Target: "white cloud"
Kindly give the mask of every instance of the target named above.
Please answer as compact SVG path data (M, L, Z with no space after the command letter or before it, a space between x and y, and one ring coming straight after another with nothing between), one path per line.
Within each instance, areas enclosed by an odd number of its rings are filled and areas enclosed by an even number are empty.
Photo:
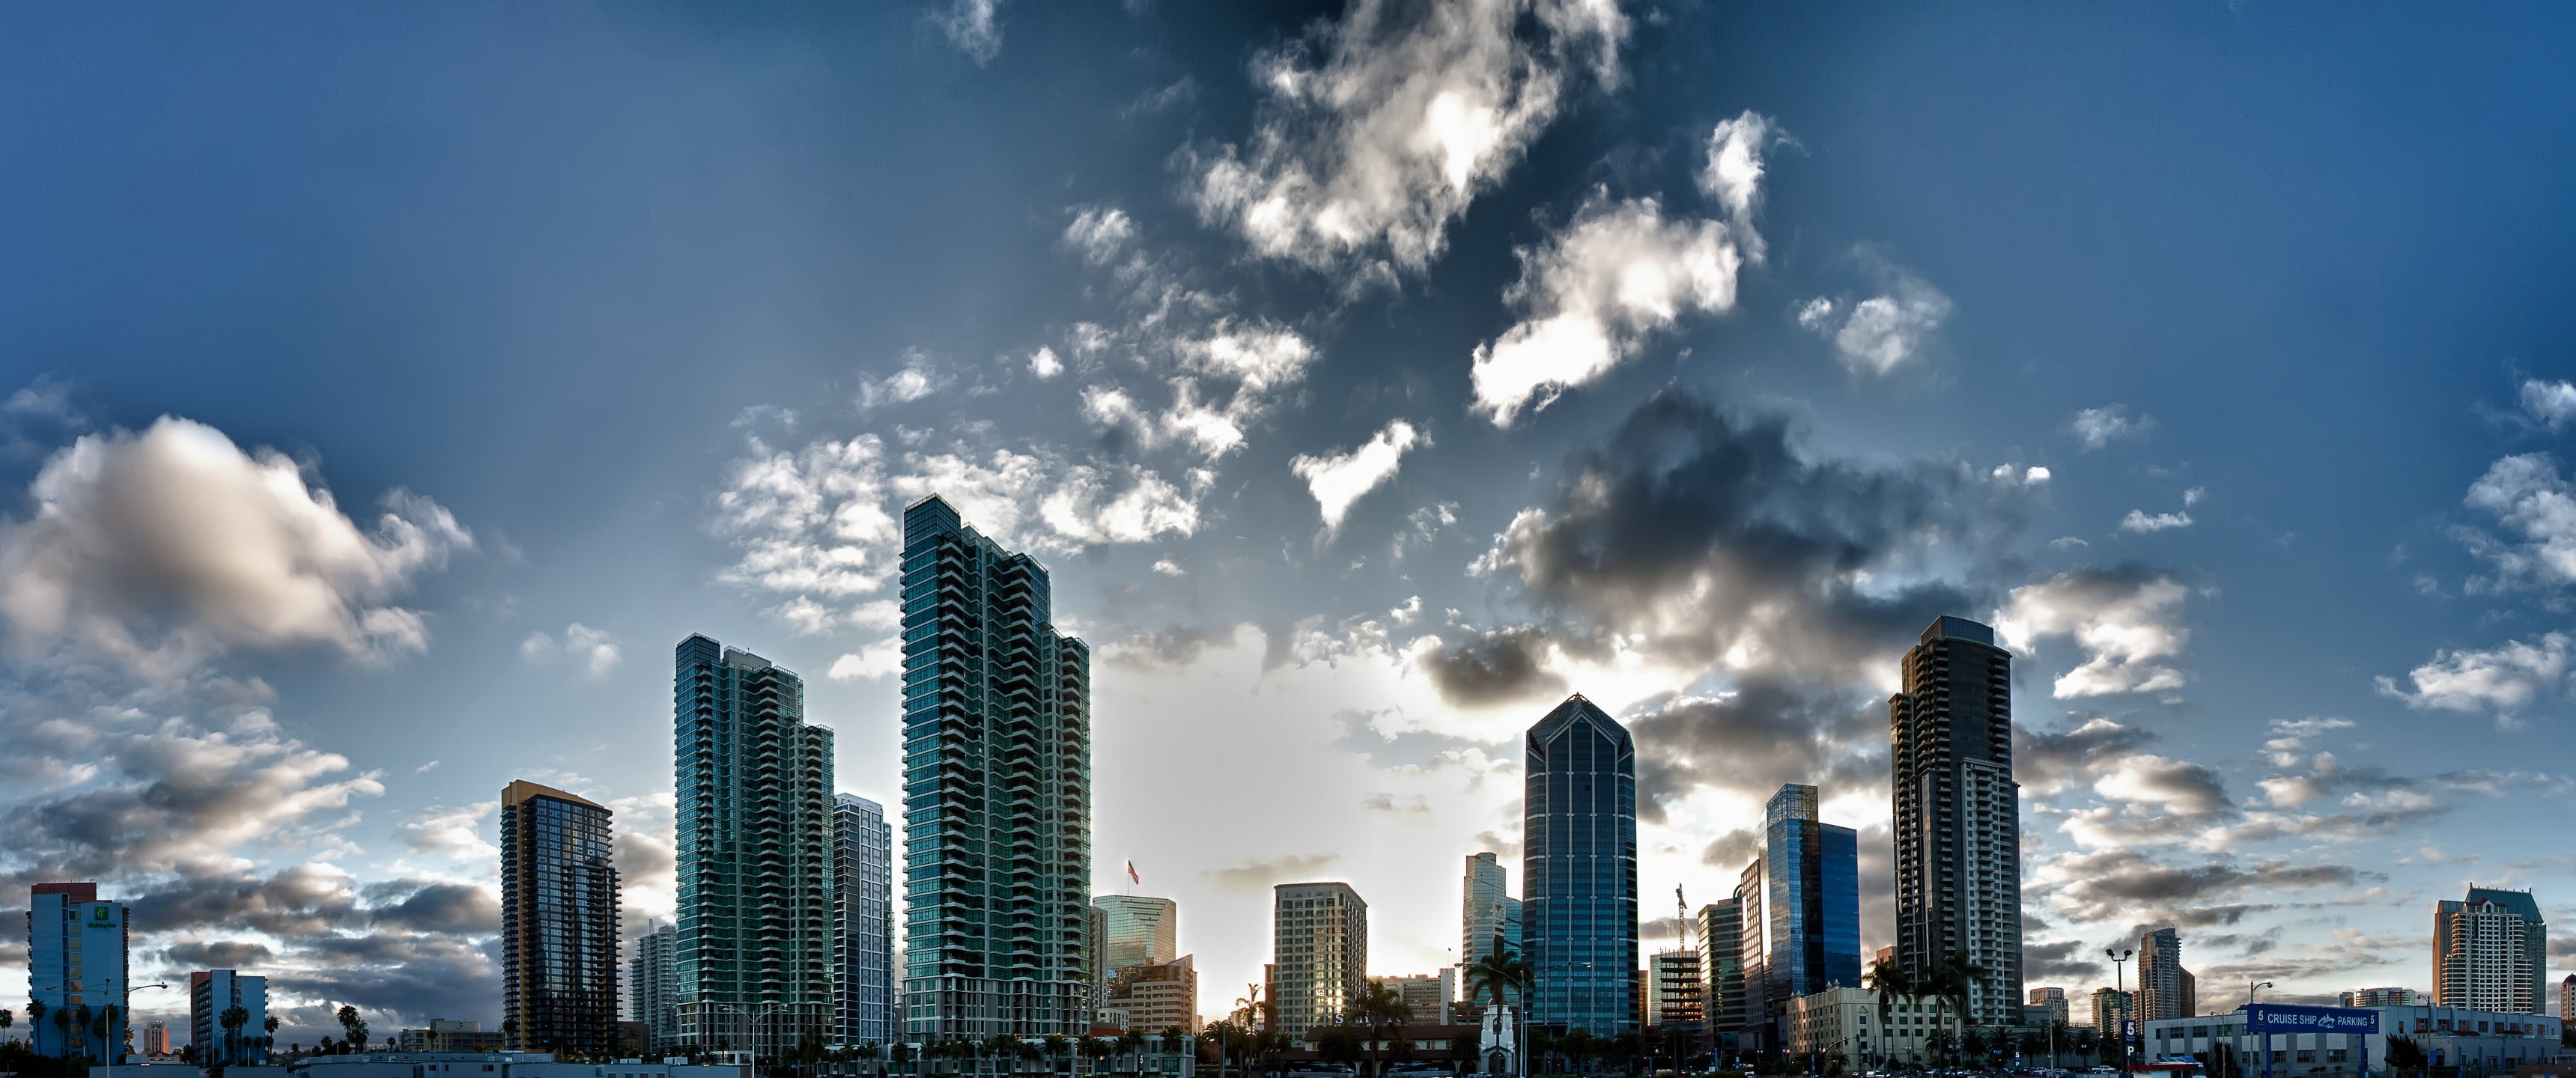
M1135 226L1127 214L1116 207L1086 207L1079 211L1063 234L1063 243L1095 266L1109 263L1135 235Z
M926 354L916 349L904 353L902 367L884 379L862 384L859 405L865 411L884 405L914 402L929 396L947 386L949 380L935 370Z
M523 658L533 664L546 665L566 659L576 662L593 678L603 676L616 666L621 657L620 648L610 634L574 622L567 627L561 641L542 631L534 632L522 642L520 650Z
M2205 498L2207 488L2196 486L2187 489L2183 495L2183 502L2186 507L2194 505Z
M1327 528L1337 530L1353 502L1396 475L1402 455L1416 444L1418 436L1412 424L1398 418L1363 445L1345 454L1325 456L1298 455L1291 463L1291 472L1306 480L1311 494L1316 498Z
M0 528L0 609L21 649L66 640L98 650L142 674L165 677L234 647L329 646L355 657L374 658L426 647L424 615L387 602L457 550L472 550L473 536L437 503L399 491L389 494L372 531L362 530L304 468L271 449L246 454L215 428L165 416L140 434L120 430L81 438L46 461L29 490L34 515Z
M497 818L498 801L469 804L453 808L435 804L421 811L412 822L396 826L396 833L413 853L463 862L484 862L498 857L498 848L482 838L482 829L485 823Z
M2006 485L2038 486L2049 482L2053 474L2047 467L2034 465L2024 468L2006 464L1997 466L1989 473L1991 478Z
M1689 312L1723 312L1733 307L1743 255L1725 225L1713 221L1666 220L1655 199L1610 202L1596 194L1566 227L1539 248L1518 251L1523 272L1504 297L1523 311L1523 319L1473 354L1474 410L1507 428L1523 408L1543 409L1565 390L1592 382L1640 348L1649 333L1666 328Z
M1319 25L1308 39L1258 58L1253 75L1265 101L1250 141L1193 161L1192 198L1203 220L1231 227L1260 255L1327 267L1358 261L1372 268L1354 280L1421 270L1444 249L1446 228L1481 192L1495 185L1555 116L1574 78L1585 66L1599 83L1615 84L1627 22L1614 0L1488 0L1417 7L1381 0L1354 0L1340 21Z
M1765 171L1763 153L1777 136L1771 120L1747 109L1736 118L1716 124L1708 141L1704 166L1698 177L1701 191L1719 201L1749 262L1760 263L1764 256L1764 241L1754 229L1751 220L1760 203L1761 181Z
M2496 564L2495 578L2471 581L2472 591L2512 587L2527 581L2555 587L2576 582L2576 495L2550 455L2533 453L2500 458L2470 488L2464 501L2467 506L2493 514L2508 530L2518 533L2517 541L2500 540L2480 532L2461 531L2473 552Z
M2430 661L2409 671L2411 690L2399 687L2393 679L2384 676L2374 679L2378 691L2419 710L2441 710L2470 713L2494 712L2502 725L2512 725L2516 714L2542 697L2559 695L2565 686L2572 649L2576 649L2576 641L2563 633L2547 633L2535 644L2515 640L2491 649L2439 649Z
M2143 534L2190 527L2194 522L2187 512L2171 512L2148 515L2141 510L2133 509L2124 517L2119 526L2122 531Z
M1029 367L1033 375L1040 379L1052 379L1063 371L1063 363L1050 347L1041 346L1029 358Z
M1188 492L1140 466L1127 468L1123 489L1116 489L1111 470L1086 465L1070 468L1061 483L1041 501L1040 515L1056 533L1084 544L1147 542L1169 533L1192 535L1198 526L1197 497L1213 479L1212 472L1193 472Z
M2153 417L2141 415L2131 420L2124 405L2112 404L2103 407L2082 409L2070 421L2067 429L2089 450L2099 450L2113 441L2141 435L2155 428Z
M1246 323L1224 318L1203 335L1181 337L1168 343L1169 356L1182 373L1166 380L1171 402L1159 412L1126 388L1102 384L1084 388L1083 416L1099 426L1129 430L1142 448L1153 449L1172 443L1187 445L1209 461L1227 456L1247 443L1247 429L1268 413L1274 394L1301 381L1318 354L1312 343L1292 329L1265 321Z
M1176 577L1187 575L1187 570L1169 556L1165 556L1155 561L1151 567L1152 571L1160 575Z
M2055 679L2053 697L2063 699L2107 694L2172 691L2185 685L2189 677L2170 662L2182 654L2190 633L2181 620L2188 589L2169 576L2135 571L2084 569L2059 575L2047 581L2014 589L1994 624L2016 647L2027 647L2046 637L2071 637L2088 654L2085 662Z
M887 638L869 644L857 653L843 655L835 660L827 672L827 677L837 681L874 679L900 672L902 660L900 639Z
M1847 305L1821 297L1808 301L1797 315L1801 326L1831 340L1843 365L1860 374L1887 375L1919 357L1954 309L1951 300L1922 277L1865 250L1861 255L1882 281L1883 293Z
M998 10L1001 0L953 0L952 6L946 15L938 20L942 29L951 41L979 65L989 63L998 53L1002 44L1002 35L998 20Z
M2576 385L2564 380L2548 382L2530 378L2520 386L2520 403L2532 419L2554 430L2562 429L2571 418L2576 418Z

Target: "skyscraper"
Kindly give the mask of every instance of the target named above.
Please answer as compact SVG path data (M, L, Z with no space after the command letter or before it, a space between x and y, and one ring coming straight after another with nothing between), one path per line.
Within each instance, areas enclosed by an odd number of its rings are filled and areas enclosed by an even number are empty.
M1526 732L1523 938L1525 957L1536 982L1526 1021L1558 1032L1582 1029L1599 1038L1635 1032L1640 1003L1635 754L1630 734L1608 714L1577 693L1568 698Z
M1684 1031L1695 1040L1702 1027L1705 987L1699 953L1691 950L1674 950L1656 953L1650 960L1645 1012L1649 1023L1665 1031Z
M509 1049L611 1054L616 1050L619 884L611 859L611 812L593 801L521 779L503 788L500 808L504 1032Z
M1788 783L1766 803L1762 852L1739 883L1738 898L1743 910L1744 1023L1756 1046L1775 1049L1786 1044L1786 1031L1779 1027L1791 1000L1830 988L1860 986L1856 831L1820 822L1817 787Z
M1273 1028L1299 1038L1310 1028L1339 1020L1366 983L1368 948L1367 904L1344 882L1281 884L1274 887L1274 957L1269 975L1268 995L1276 1016Z
M835 877L838 897L835 952L838 1004L833 1042L849 1046L890 1043L896 1036L892 943L891 898L892 831L880 804L845 792L835 798Z
M265 977L239 975L233 970L192 971L189 976L191 1043L195 1049L194 1064L203 1067L263 1065L269 1055L258 1042L267 1035L263 1025L267 1016ZM236 1027L224 1024L225 1013L236 1006L242 1008L242 1021Z
M1171 962L1177 958L1177 906L1172 899L1129 895L1097 895L1092 902L1105 913L1101 966L1111 975L1130 967Z
M1519 953L1522 903L1510 895L1506 868L1500 864L1496 853L1482 852L1466 857L1463 884L1459 964L1471 964L1493 952L1498 937L1505 951Z
M2441 900L2436 909L2433 945L2433 1005L2512 1013L2543 1013L2546 1005L2546 926L2532 893L2471 886L2464 901Z
M694 634L676 648L675 695L678 938L674 947L674 1007L680 1043L751 1051L769 1059L802 1042L828 1043L837 1012L832 951L835 917L833 739L830 729L804 722L801 677L758 656Z
M2170 926L2147 931L2141 938L2138 951L2136 975L2138 1018L2144 1022L2185 1017L2191 1014L2186 997L2185 982L2189 975L2182 966L2182 949L2177 930Z
M626 999L629 1020L645 1024L647 1054L657 1054L684 1043L680 1037L676 1009L676 948L679 935L675 924L658 926L635 940L629 966Z
M1992 628L1963 618L1940 616L1902 660L1903 690L1889 699L1897 904L1896 949L1898 965L1919 978L1961 954L1988 974L1968 993L1966 1021L1974 1026L2016 1023L2023 1000L2018 803L2011 753L2010 653L1995 646Z
M31 1049L38 1055L61 1059L89 1058L104 1063L113 1062L126 1040L129 993L128 910L123 902L98 900L95 882L33 884L28 919L29 999L50 1013L38 1021L29 1007ZM103 1032L87 1022L67 1020L58 1025L53 1014L94 1021L108 1016Z
M1712 1048L1724 1044L1720 1038L1741 1032L1743 1025L1744 972L1742 948L1743 910L1741 899L1732 898L1703 906L1697 916L1705 985L1703 1002L1704 1022L1711 1036L1707 1042Z
M1096 965L1090 954L1090 863L1089 670L1087 645L1052 628L1050 582L1046 570L1026 554L1009 552L964 525L953 508L934 496L906 508L903 591L907 941L903 989L908 1030L913 1036L1082 1035L1088 1031Z

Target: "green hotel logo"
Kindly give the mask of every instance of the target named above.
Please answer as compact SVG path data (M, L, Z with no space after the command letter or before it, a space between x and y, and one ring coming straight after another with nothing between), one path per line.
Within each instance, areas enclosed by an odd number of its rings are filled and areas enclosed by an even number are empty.
M110 925L114 923L114 908L106 904L98 904L91 907L91 923L99 925Z

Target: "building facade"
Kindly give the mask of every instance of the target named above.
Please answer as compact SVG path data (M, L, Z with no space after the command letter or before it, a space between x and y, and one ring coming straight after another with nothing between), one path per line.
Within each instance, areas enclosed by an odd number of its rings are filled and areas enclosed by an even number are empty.
M1703 1029L1704 1016L1705 982L1699 952L1686 949L1660 952L1651 956L1645 981L1647 998L1645 1013L1648 1024L1665 1031L1685 1031L1695 1036Z
M2463 901L2439 901L2435 916L2433 948L2433 1005L2475 1010L2539 1014L2546 1008L2547 939L2545 922L2531 892L2472 887Z
M566 792L520 779L503 788L500 801L503 996L503 1028L509 1049L614 1055L617 1022L619 882L612 860L612 814L606 807Z
M1462 893L1461 928L1459 964L1470 964L1492 953L1498 944L1508 953L1520 953L1522 902L1510 895L1507 872L1495 853L1484 852L1466 856Z
M1635 1032L1640 1005L1635 750L1630 734L1608 714L1577 693L1529 728L1525 736L1525 787L1523 937L1525 959L1535 980L1525 1024L1554 1032L1582 1030L1601 1038Z
M2063 987L2036 987L2028 989L2024 1024L2044 1027L2053 1024L2070 1024L2072 1017L2068 998Z
M1106 895L1093 898L1093 904L1103 912L1102 966L1112 975L1128 967L1172 962L1177 956L1177 905L1172 899L1129 895Z
M171 1055L168 1026L164 1021L146 1021L143 1027L140 1044L142 1054L148 1057L157 1058Z
M677 936L673 948L673 1010L677 1042L775 1057L801 1042L829 1043L836 1016L833 735L829 728L805 722L801 677L753 654L695 634L677 646L675 658L675 779L677 794Z
M505 1051L502 1032L483 1030L477 1021L432 1019L426 1028L404 1028L395 1037L396 1049L403 1052L460 1053L493 1053Z
M2344 1007L2369 1008L2419 1006L2425 1002L2421 993L2409 988L2397 987L2382 987L2339 992L2339 1004Z
M1785 1045L1784 1021L1790 1001L1832 988L1860 986L1858 911L1857 836L1852 829L1821 823L1817 787L1788 783L1765 806L1763 850L1739 881L1737 898L1743 917L1739 954L1745 983L1740 1012L1741 1032L1750 1035L1744 1047L1770 1049Z
M1742 1030L1744 982L1741 899L1732 898L1703 906L1695 917L1703 964L1704 987L1703 996L1704 1029L1709 1033L1708 1047L1716 1048L1732 1046L1729 1039Z
M268 1055L261 1043L267 1014L265 977L242 976L231 970L192 971L188 976L191 1039L197 1066L263 1066ZM239 1023L230 1025L225 1022L228 1012L237 1007Z
M1268 995L1273 1008L1273 1029L1301 1039L1309 1029L1341 1020L1366 982L1368 950L1367 904L1346 884L1338 882L1281 884L1274 887L1274 957L1270 966Z
M834 864L837 898L834 953L837 1000L833 1043L850 1046L892 1043L900 1028L895 1019L891 873L893 850L892 830L878 802L842 792L834 800Z
M2100 987L2093 992L2090 1013L2091 1024L2104 1036L2115 1036L2121 1028L2120 1022L2136 1019L2137 1010L2135 992Z
M2196 1010L2186 996L2185 984L2189 975L2182 965L2182 948L2176 928L2166 927L2148 931L2140 939L2136 964L2138 1018L2147 1021L2184 1017Z
M1110 987L1109 1008L1126 1014L1125 1030L1147 1035L1160 1035L1173 1028L1188 1033L1200 1029L1196 1010L1198 985L1193 956L1184 955L1166 962L1128 965L1119 969Z
M1973 1026L2017 1023L2023 1000L2019 802L2012 761L2011 654L1996 646L1990 626L1944 615L1927 628L1902 662L1902 691L1890 698L1893 821L1897 899L1896 948L1898 964L1913 976L1922 977L1960 953L1988 975L1969 992L1967 1022Z
M2199 1015L2141 1023L2142 1050L2151 1058L2191 1056L2210 1066L2218 1064L2216 1048L2225 1045L2229 1061L2255 1076L2270 1071L2277 1078L2342 1078L2366 1066L2371 1074L2413 1073L2388 1069L2386 1050L2391 1035L2410 1038L2435 1068L2458 1068L2461 1074L2511 1074L2523 1066L2557 1061L2561 1050L2561 1019L2523 1012L2483 1011L2420 1005L2411 1007L2371 1008L2380 1014L2380 1032L2363 1034L2309 1033L2247 1033L2242 1010L2222 1015Z
M1929 1058L1943 1031L1950 1028L1948 1003L1932 998L1890 1001L1885 1016L1880 1015L1879 993L1871 989L1836 987L1792 999L1784 1015L1782 1051L1792 1056L1842 1056L1851 1071L1886 1063L1919 1062Z
M647 1052L660 1053L686 1043L681 1038L676 1009L676 952L678 933L676 925L658 925L635 940L628 966L626 1001L628 1019L645 1025Z
M1051 584L1046 570L1024 553L1011 553L967 527L948 503L931 497L906 508L903 563L906 929L903 982L906 1027L911 1036L1081 1036L1088 1032L1100 966L1091 952L1089 649L1081 640L1057 633L1051 624Z
M51 1058L113 1061L127 1041L130 986L129 976L128 911L124 902L99 900L94 881L34 884L28 913L29 1039L34 1053ZM68 1016L58 1025L52 1016ZM38 1004L48 1014L37 1017Z

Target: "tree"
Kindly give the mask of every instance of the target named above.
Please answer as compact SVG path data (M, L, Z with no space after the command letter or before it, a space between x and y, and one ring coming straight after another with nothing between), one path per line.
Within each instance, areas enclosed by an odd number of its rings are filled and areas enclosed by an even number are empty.
M1498 946L1494 950L1469 966L1466 975L1471 1002L1489 996L1496 1005L1505 1002L1509 997L1508 993L1522 990L1530 986L1532 970L1513 953Z
M15 1016L13 1012L7 1009L0 1009L0 1041L5 1041L7 1031L15 1024Z
M241 1062L240 1043L241 1030L249 1021L249 1012L238 1003L224 1009L218 1016L218 1022L225 1032L225 1050L223 1064L237 1064Z
M1115 1048L1123 1050L1129 1055L1130 1073L1142 1074L1141 1056L1146 1037L1142 1032L1131 1030L1119 1036L1115 1042Z
M273 1047L274 1035L280 1027L281 1023L279 1018L273 1014L264 1018L263 1027L264 1036L260 1038L261 1062L266 1063L269 1050Z
M1928 990L1949 1004L1954 1032L1964 1033L1969 999L1975 986L1984 983L1990 972L1975 964L1965 949L1958 949L1933 970L1929 978Z
M1879 1022L1883 1041L1885 1031L1893 1027L1890 1018L1896 1001L1902 999L1909 1003L1916 999L1921 989L1920 982L1891 956L1876 960L1866 975L1866 979L1877 994Z
M1380 1045L1388 1039L1389 1030L1399 1031L1412 1016L1410 1009L1397 991L1388 987L1383 980L1372 980L1365 985L1351 1004L1351 1016L1369 1030L1368 1053L1372 1069L1383 1075L1384 1065Z
M368 1042L368 1028L355 1005L343 1005L337 1011L335 1017L346 1033L344 1043L354 1052L363 1052Z

